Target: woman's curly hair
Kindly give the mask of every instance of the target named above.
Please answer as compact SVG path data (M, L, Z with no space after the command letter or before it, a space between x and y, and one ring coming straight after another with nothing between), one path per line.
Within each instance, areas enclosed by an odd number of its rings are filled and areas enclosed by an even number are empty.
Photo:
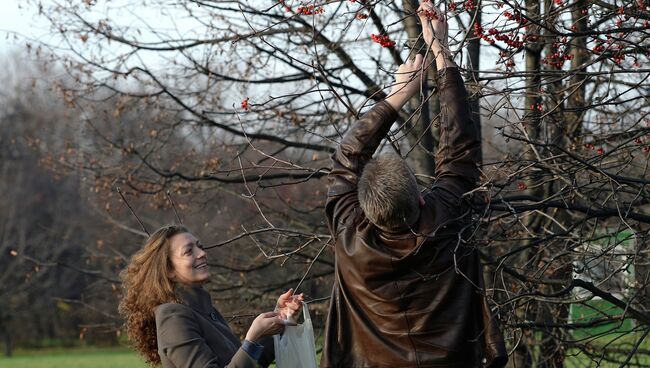
M160 364L161 360L158 354L156 328L154 309L159 305L170 302L180 302L174 292L174 285L169 276L172 269L169 239L177 234L189 232L184 226L170 225L159 229L151 235L140 250L132 256L128 266L120 273L123 289L123 295L119 305L119 313L124 317L127 335L133 347L144 357L148 364L155 366Z

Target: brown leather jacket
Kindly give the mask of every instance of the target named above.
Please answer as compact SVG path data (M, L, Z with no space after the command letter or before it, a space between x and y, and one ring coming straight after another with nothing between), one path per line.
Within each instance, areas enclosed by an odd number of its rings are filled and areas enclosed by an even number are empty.
M326 212L330 229L335 238L335 278L328 318L326 324L321 367L499 367L505 365L507 358L502 336L483 295L481 265L476 250L464 242L470 219L469 207L462 195L475 188L479 173L476 162L480 144L475 126L471 120L464 83L457 68L444 69L440 86L441 120L441 137L436 159L436 182L425 196L425 203L413 233L400 234L384 232L370 223L359 206L357 196L357 181L365 164L371 157L397 117L397 112L386 102L378 103L355 124L344 137L333 157L333 168L329 176L330 183Z

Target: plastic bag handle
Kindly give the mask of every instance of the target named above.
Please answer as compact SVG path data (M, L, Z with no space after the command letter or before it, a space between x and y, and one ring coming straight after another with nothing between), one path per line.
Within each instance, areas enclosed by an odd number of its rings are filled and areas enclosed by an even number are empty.
M303 306L303 316L304 322L308 321L312 321L311 320L307 304L305 302L301 302Z

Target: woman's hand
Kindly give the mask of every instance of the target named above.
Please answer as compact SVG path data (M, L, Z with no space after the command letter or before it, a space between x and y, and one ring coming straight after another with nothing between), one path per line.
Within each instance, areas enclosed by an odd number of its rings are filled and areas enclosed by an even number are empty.
M283 294L278 298L275 311L280 313L283 319L291 319L292 316L300 311L304 297L303 293L296 295L293 294L293 289L289 289L288 291Z
M284 331L285 326L290 325L294 326L296 323L291 321L283 320L278 312L268 312L267 313L263 313L256 317L246 335L245 339L252 342L256 342L264 337L278 334Z

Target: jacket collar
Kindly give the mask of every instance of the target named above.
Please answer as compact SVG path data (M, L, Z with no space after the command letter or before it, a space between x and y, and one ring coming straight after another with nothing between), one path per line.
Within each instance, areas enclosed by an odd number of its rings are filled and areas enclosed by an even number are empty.
M184 304L204 315L209 315L213 309L211 297L208 291L206 291L201 285L194 285L176 284L175 291L177 295Z

